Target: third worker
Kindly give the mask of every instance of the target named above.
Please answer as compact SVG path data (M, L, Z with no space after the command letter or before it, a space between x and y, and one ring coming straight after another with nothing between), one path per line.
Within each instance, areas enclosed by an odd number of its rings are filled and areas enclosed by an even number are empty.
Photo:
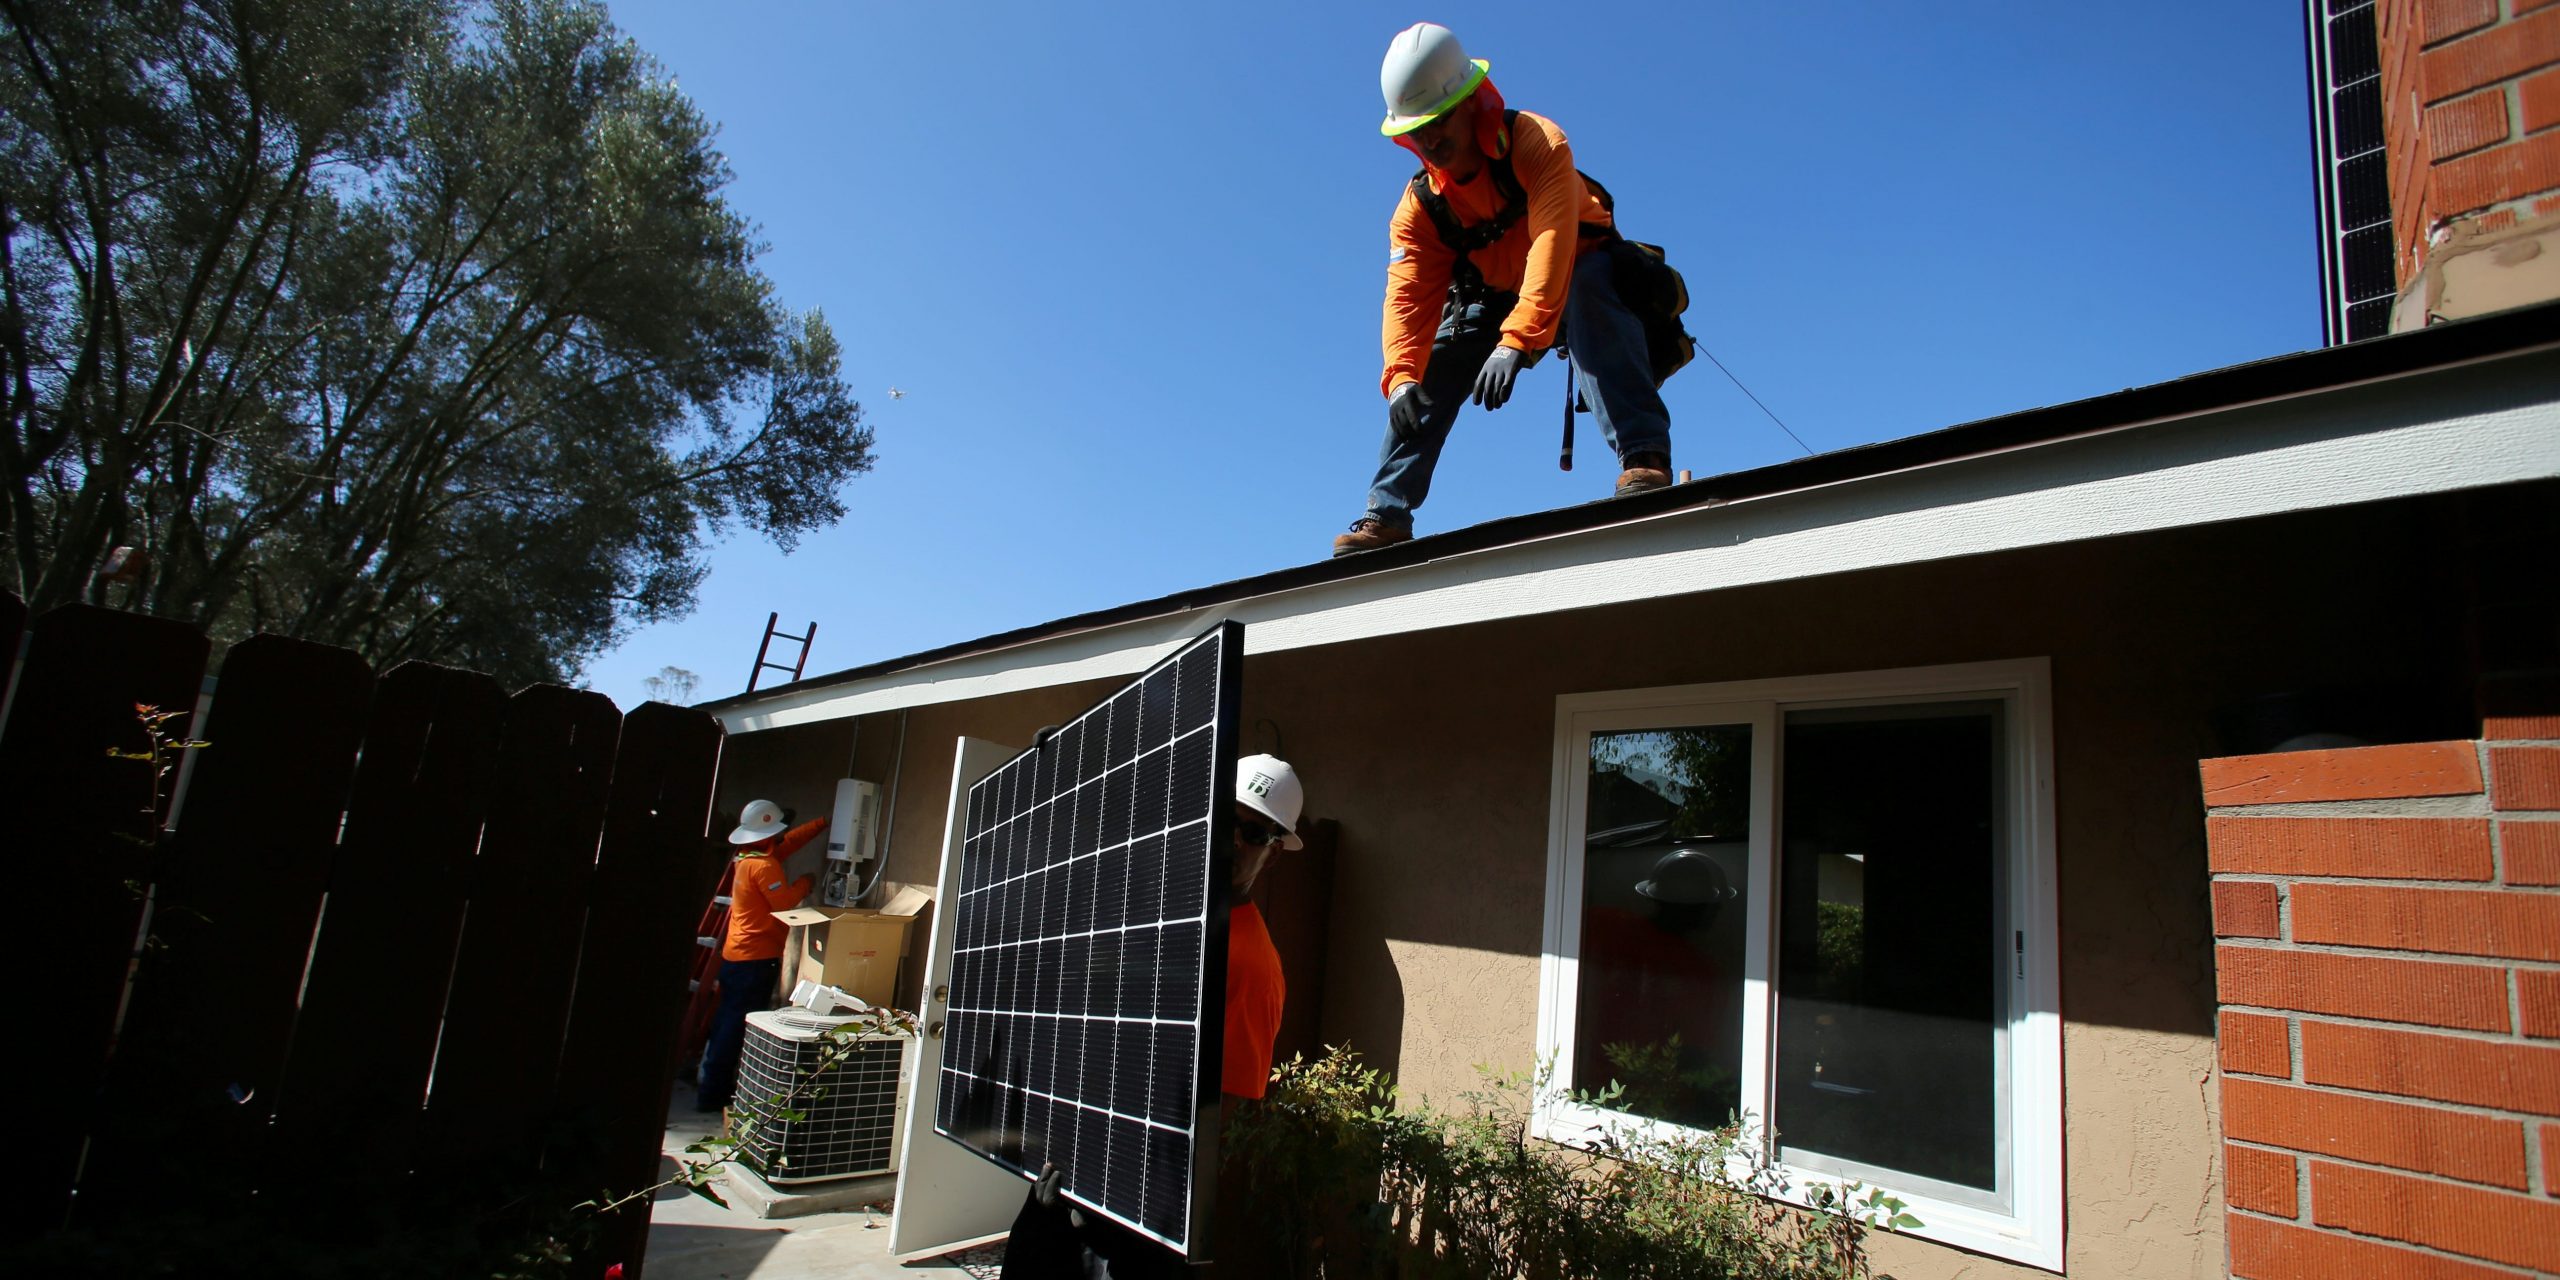
M1335 556L1406 542L1462 401L1498 410L1510 399L1518 374L1562 341L1572 362L1571 394L1590 410L1620 465L1617 494L1661 488L1670 482L1669 420L1648 346L1645 320L1621 293L1623 251L1606 194L1578 173L1564 131L1544 116L1506 109L1483 59L1470 59L1449 29L1423 22L1395 36L1380 77L1388 111L1380 131L1422 159L1393 213L1382 334L1388 427L1363 516L1333 542Z

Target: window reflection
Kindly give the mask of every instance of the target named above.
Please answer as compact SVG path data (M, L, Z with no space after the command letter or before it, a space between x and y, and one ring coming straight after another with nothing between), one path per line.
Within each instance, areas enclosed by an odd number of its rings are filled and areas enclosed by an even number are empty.
M1745 912L1739 902L1748 890L1750 728L1745 724L1593 734L1589 765L1573 1087L1596 1093L1615 1081L1623 1090L1618 1109L1686 1125L1711 1128L1727 1123L1738 1109Z
M1775 1129L1788 1157L1821 1156L1891 1169L1989 1192L1999 1187L1997 1099L1999 1029L2005 1024L2000 949L1995 947L2002 845L2000 785L2005 709L1994 700L1789 712L1783 738Z

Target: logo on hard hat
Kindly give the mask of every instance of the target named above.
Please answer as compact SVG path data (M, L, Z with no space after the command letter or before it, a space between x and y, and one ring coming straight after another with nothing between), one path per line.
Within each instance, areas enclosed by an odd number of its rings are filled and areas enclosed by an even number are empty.
M1268 796L1273 779L1267 775L1258 772L1251 775L1245 785L1246 789L1257 796Z

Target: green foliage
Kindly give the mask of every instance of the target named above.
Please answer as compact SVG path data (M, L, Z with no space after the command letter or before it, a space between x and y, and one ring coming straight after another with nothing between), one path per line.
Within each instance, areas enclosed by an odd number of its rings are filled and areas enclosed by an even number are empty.
M1797 1208L1771 1198L1789 1190L1778 1171L1744 1157L1733 1128L1695 1136L1663 1137L1625 1128L1595 1132L1580 1150L1529 1138L1529 1103L1547 1088L1546 1073L1487 1076L1456 1111L1401 1105L1389 1080L1339 1047L1314 1063L1294 1059L1278 1069L1266 1099L1238 1115L1226 1130L1232 1166L1251 1180L1254 1241L1291 1276L1573 1280L1867 1280L1867 1233L1919 1226L1899 1200L1871 1188L1807 1187ZM1623 1101L1614 1087L1576 1100L1608 1108Z
M1738 1096L1738 1081L1731 1070L1711 1062L1705 1054L1691 1054L1692 1065L1683 1067L1684 1047L1682 1037L1675 1033L1663 1040L1649 1043L1607 1043L1601 1047L1621 1091L1620 1104L1630 1112L1685 1124L1718 1125L1732 1121L1733 1099Z
M184 753L209 747L209 742L179 736L192 711L165 711L154 704L136 702L133 713L147 746L137 751L110 746L104 749L108 758L147 767L143 784L146 799L138 808L137 831L112 831L116 839L144 848L157 848L165 821L180 760Z
M1865 950L1864 905L1824 900L1816 902L1816 974L1813 992L1824 997L1855 1000L1860 996L1864 970Z
M191 621L225 643L262 630L350 646L378 665L416 657L475 667L512 681L565 678L627 625L682 614L693 602L705 539L734 522L784 545L842 516L842 485L871 466L871 434L839 376L840 347L822 318L778 305L751 228L721 197L730 176L710 123L593 0L0 0L0 463L10 517L0 524L0 581L39 610L80 598ZM114 588L96 572L118 544L149 553L140 580Z

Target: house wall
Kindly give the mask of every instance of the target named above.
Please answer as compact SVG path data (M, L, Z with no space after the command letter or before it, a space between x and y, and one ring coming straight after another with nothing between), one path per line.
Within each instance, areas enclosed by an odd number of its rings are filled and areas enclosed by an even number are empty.
M2560 8L2550 0L2379 0L2375 11L2397 275L2404 289L2390 326L2396 331L2560 296L2560 127Z
M2221 1067L2232 1276L2253 1280L2298 1280L2349 1275L2560 1275L2560 1063L2560 865L2560 715L2489 717L2489 739L2207 760L2202 771L2214 889Z
M1447 1100L1476 1081L1475 1065L1523 1068L1534 1058L1555 698L1564 693L2047 655L2052 661L2058 799L2070 1275L2221 1276L2224 1234L2215 1107L2211 919L2195 761L2221 753L2215 713L2260 694L2462 669L2461 586L2435 571L2456 515L2443 504L2404 504L1852 575L1257 657L1246 668L1250 699L1283 730L1315 804L1341 821L1322 1035L1394 1070L1407 1092ZM1918 1240L1881 1240L1878 1268L1910 1280L2043 1274ZM2366 585L2394 583L2389 607L2376 607Z
M1524 1068L1534 1059L1556 697L1568 693L2041 656L2051 659L2057 797L2069 1275L2167 1277L2225 1275L2225 1216L2214 1035L2213 921L2196 761L2263 746L2216 727L2264 695L2352 686L2348 707L2375 707L2375 686L2397 684L2395 738L2468 736L2471 582L2452 572L2482 504L2468 496L2398 502L1829 577L1249 656L1244 681L1245 747L1284 753L1309 781L1309 813L1339 821L1328 936L1278 939L1284 953L1323 947L1321 990L1293 986L1291 1001L1320 1000L1320 1035L1394 1071L1408 1095L1451 1100L1487 1067ZM811 810L852 758L859 776L897 780L888 879L930 882L937 871L954 737L1022 744L1119 684L1105 680L731 738L719 802L732 811L754 792ZM1911 1280L2046 1275L1914 1238L1878 1240L1878 1269ZM2488 507L2553 503L2554 486L2537 486Z

